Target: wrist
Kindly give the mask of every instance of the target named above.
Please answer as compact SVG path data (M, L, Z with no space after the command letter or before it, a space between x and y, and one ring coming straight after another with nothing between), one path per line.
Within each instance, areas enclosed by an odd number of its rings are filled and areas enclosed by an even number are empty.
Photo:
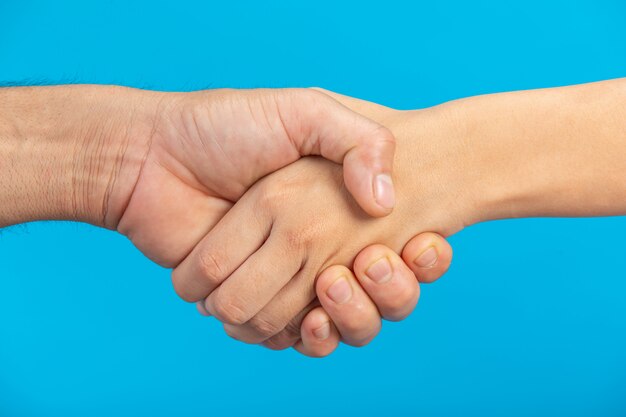
M445 104L454 109L465 147L461 157L464 161L471 212L470 223L509 218L556 216L575 216L595 214L617 214L621 212L609 209L624 193L619 178L624 166L623 157L610 146L604 146L615 140L610 131L620 131L608 127L616 121L608 120L603 127L609 134L593 127L589 120L603 120L606 109L618 100L609 87L604 91L595 91L596 85L512 92L473 97ZM589 156L592 149L596 156L602 155L603 164L593 165Z
M402 215L406 218L411 218L418 222L412 232L425 230L437 232L445 236L449 236L474 223L479 209L473 190L475 179L467 173L471 162L467 157L465 135L463 131L464 126L461 115L455 107L447 104L426 109L413 111L395 111L390 120L382 123L390 127L397 140L396 160L394 164L394 174L396 178L399 198L396 211L410 211Z
M428 151L421 157L433 159L431 173L434 188L443 190L442 199L447 207L446 214L452 216L454 232L473 224L493 220L528 216L542 196L549 194L543 177L533 175L547 160L538 159L530 141L520 141L510 121L520 116L512 110L506 111L512 105L506 94L473 97L454 101L416 112L421 114L418 121L427 129L422 135L429 141Z
M0 215L0 226L36 220L73 220L86 222L101 226L114 227L136 180L149 145L150 111L145 104L147 92L119 87L78 85L72 86L11 88L0 90L0 157L2 161L0 187L3 205Z
M473 208L470 223L509 218L555 216L576 216L599 212L610 214L603 191L611 184L619 184L619 181L603 181L615 175L602 175L603 171L624 172L616 167L624 165L620 155L606 158L608 168L591 166L588 159L589 150L599 146L600 133L578 123L582 114L592 120L601 119L603 110L614 101L614 97L603 97L595 103L579 91L586 86L539 90L534 90L478 96L449 103L455 110L461 134L466 145L462 157L465 161L469 200ZM619 195L618 188L608 194ZM610 154L610 147L601 151Z

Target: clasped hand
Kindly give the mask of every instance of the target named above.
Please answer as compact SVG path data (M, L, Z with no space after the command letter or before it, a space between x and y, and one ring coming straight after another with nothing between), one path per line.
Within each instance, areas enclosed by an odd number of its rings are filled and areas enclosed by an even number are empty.
M23 87L0 89L0 201L0 227L31 221L59 219L81 221L117 230L127 236L143 253L164 267L172 268L174 288L185 301L196 302L201 313L221 319L228 334L240 340L279 349L293 346L306 355L323 356L332 352L340 341L359 346L368 343L379 332L381 319L402 320L415 307L419 294L418 281L429 282L441 276L450 263L451 249L440 235L448 236L471 224L498 219L545 216L602 216L626 214L623 178L625 81L620 79L568 87L478 96L415 111L400 111L316 89L258 90L219 90L188 93L164 93L109 86Z
M380 328L382 319L401 320L415 308L419 295L418 280L433 281L446 271L452 254L445 240L435 233L413 234L428 230L451 233L452 229L439 223L440 213L427 219L426 211L418 229L404 227L409 218L408 205L402 204L390 214L396 198L391 176L395 140L393 134L382 125L398 126L397 111L325 92L310 90L218 90L193 93L161 93L146 100L152 116L144 134L135 134L134 143L146 144L144 150L131 149L121 166L141 163L136 180L116 186L108 203L119 202L123 209L109 208L104 223L128 236L141 251L162 266L173 267L173 283L178 294L187 301L198 302L200 311L221 320L227 333L236 339L280 350L292 346L311 357L330 354L341 340L359 347L374 339ZM303 155L320 155L332 161L311 157L294 162ZM403 259L397 254L404 248Z

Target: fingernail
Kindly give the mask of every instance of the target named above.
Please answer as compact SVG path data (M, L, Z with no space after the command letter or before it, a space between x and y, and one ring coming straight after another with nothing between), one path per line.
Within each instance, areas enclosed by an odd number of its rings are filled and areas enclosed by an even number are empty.
M329 298L333 301L338 304L343 304L350 300L352 295L352 291L351 287L346 278L343 276L338 279L327 289L326 293Z
M379 205L385 208L389 209L394 207L395 203L395 194L394 190L393 183L391 176L387 174L380 174L375 177L374 184L374 195L376 200Z
M373 281L379 284L387 282L392 278L392 268L390 263L387 257L383 257L372 264L365 272L368 277Z
M427 249L419 256L413 261L418 267L423 268L428 268L433 267L436 263L438 259L438 254L435 248L431 246Z
M330 324L327 322L322 325L316 329L312 331L314 336L319 340L321 341L327 339L330 335Z

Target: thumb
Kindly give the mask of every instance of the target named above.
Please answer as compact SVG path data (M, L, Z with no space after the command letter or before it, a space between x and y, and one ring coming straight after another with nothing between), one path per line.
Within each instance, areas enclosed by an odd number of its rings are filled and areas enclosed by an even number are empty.
M343 164L344 180L347 189L366 213L378 217L390 214L395 204L395 193L392 177L393 158L395 150L395 138L387 128L351 110L326 94L312 89L289 89L281 91L277 100L279 112L288 135L302 156L311 155L320 155L334 162Z

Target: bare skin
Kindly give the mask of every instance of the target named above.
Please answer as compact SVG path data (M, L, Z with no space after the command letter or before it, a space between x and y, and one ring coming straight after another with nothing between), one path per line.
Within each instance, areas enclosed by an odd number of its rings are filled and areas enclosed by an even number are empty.
M430 283L442 276L449 268L452 256L452 249L444 238L434 233L423 233L410 240L404 248L401 257L391 249L383 245L371 245L360 252L355 259L352 271L344 267L331 267L326 269L317 280L316 293L321 306L315 308L306 314L301 323L297 321L290 323L299 337L290 338L290 333L287 329L263 344L269 348L281 349L286 347L285 342L295 341L292 347L307 356L320 357L327 356L337 348L341 340L347 343L357 339L359 335L369 332L369 337L365 341L374 339L380 329L382 319L397 321L404 319L413 311L419 297L419 283ZM348 302L336 303L327 294L328 287L342 276L349 282L352 290L351 298ZM389 263L389 274L379 274L386 269L380 267L381 263Z
M388 214L396 201L390 177L395 140L386 128L350 110L326 94L311 90L261 90L247 91L219 90L191 93L163 93L108 86L61 86L0 89L0 198L0 227L28 221L58 219L82 221L117 230L129 237L144 254L163 266L175 267L232 206L234 202L258 179L297 160L301 155L318 154L344 164L346 184L364 211L375 216ZM415 276L411 276L406 286L416 286ZM448 266L441 262L439 268L443 272ZM333 317L341 320L341 311ZM431 240L443 238L423 236ZM376 181L382 174L384 182Z
M338 169L321 160L302 160L265 178L253 186L174 271L177 288L200 287L192 281L201 280L211 289L206 295L205 309L224 322L226 331L235 338L252 343L264 342L275 348L297 345L302 351L310 338L308 320L317 325L324 320L315 309L311 319L304 318L305 334L294 331L317 295L326 312L332 311L331 300L338 304L351 303L355 282L346 268L353 266L357 248L381 242L398 254L412 235L429 229L447 236L477 222L507 218L546 216L601 216L626 214L626 79L570 87L508 93L470 98L419 111L402 112L348 98L335 97L354 109L389 127L397 139L398 153L395 166L398 206L391 215L380 219L365 218L345 194ZM379 327L361 328L354 316L349 322L335 323L334 340L342 334L342 325L351 336L346 343L362 346L374 336ZM198 257L210 254L215 265L207 276L194 268ZM374 324L377 318L372 317L362 321Z

